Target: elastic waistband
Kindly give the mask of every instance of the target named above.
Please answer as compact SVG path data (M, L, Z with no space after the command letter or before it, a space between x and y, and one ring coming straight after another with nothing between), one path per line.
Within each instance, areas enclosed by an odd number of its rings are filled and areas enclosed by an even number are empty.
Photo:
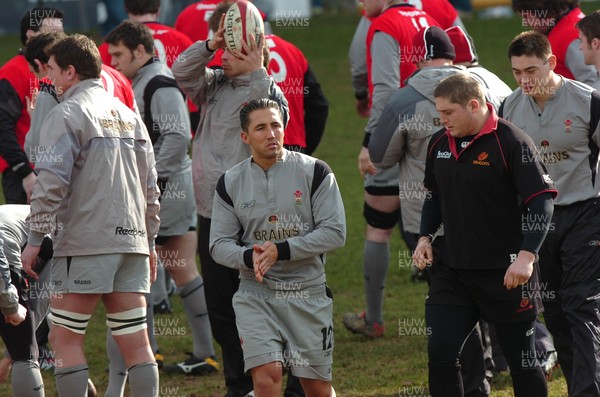
M317 297L326 296L326 290L325 283L314 285L309 285L305 286L303 282L271 282L271 286L267 285L266 282L260 283L250 279L242 278L241 277L239 289L244 289L266 294L275 294L279 291L308 291L311 297Z

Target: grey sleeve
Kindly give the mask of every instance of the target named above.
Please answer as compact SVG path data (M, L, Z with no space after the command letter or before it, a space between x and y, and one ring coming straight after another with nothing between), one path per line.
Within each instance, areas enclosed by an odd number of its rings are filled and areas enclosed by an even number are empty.
M371 23L369 19L363 16L359 22L356 29L350 46L349 53L350 69L352 80L352 85L354 92L357 97L364 97L368 96L368 80L366 54L366 37Z
M400 57L399 46L396 40L386 33L380 32L375 33L371 47L371 52L373 61L371 67L371 77L373 86L372 105L370 112L370 116L366 128L366 133L374 133L379 117L389 98L395 89L399 89L402 76L400 76Z
M570 43L567 49L565 63L567 67L573 75L575 80L582 82L595 88L598 88L598 74L594 65L586 65L584 61L583 54L580 49L581 40L577 39Z
M4 253L4 243L6 235L0 231L0 311L5 315L14 314L18 309L18 296L16 288L11 284L10 270L9 263Z
M290 237L286 242L289 247L289 259L294 261L316 256L344 246L346 235L346 223L344 207L337 183L334 175L326 164L322 161L318 161L315 167L315 174L314 178L322 178L321 182L312 194L311 201L315 229L303 236Z
M160 202L159 204L160 191L158 185L158 179L155 164L154 152L149 139L146 143L148 147L146 158L148 170L146 185L146 201L147 205L145 218L148 235L149 250L151 251L155 249L155 240L159 232L160 222L159 214L160 210Z
M59 104L52 95L44 91L41 90L36 101L34 110L31 116L31 122L29 131L26 136L24 148L29 160L32 164L36 164L36 157L39 153L40 138L43 121L49 112Z
M179 90L173 87L160 88L152 97L151 106L151 114L159 116L158 125L160 132L160 147L156 154L156 169L159 179L167 179L174 173L180 170L182 162L187 156L189 144L191 140L191 128L188 109Z
M391 107L391 100L385 107L381 114L375 131L370 138L369 147L369 152L371 160L377 168L392 168L404 155L405 135L404 131L400 128L399 117L398 113Z
M215 53L208 50L205 41L197 41L179 55L173 64L171 69L176 80L179 86L194 103L199 107L204 102L210 92L215 88L219 75L221 71L218 72L206 67Z
M81 150L79 142L74 134L70 130L63 113L51 112L44 120L45 130L40 139L40 145L51 149L53 154L60 157L61 161L55 161L51 158L47 159L43 158L37 162L36 167L38 178L34 187L31 198L30 212L28 222L30 229L28 243L37 246L41 245L44 235L53 233L55 229L53 221L56 213L68 191L74 164ZM38 221L30 222L31 218Z
M279 104L282 114L283 121L285 126L287 126L290 117L289 114L289 107L288 102L283 93L272 78L271 76L268 76L269 88L266 95L257 96L253 96L253 98L269 98L275 101ZM262 68L262 72L266 74L266 70Z
M239 239L243 228L237 215L231 199L225 187L225 175L222 175L218 181L214 196L210 232L210 254L216 262L224 266L236 269L241 269L245 267L244 260L244 252L248 250L239 244Z

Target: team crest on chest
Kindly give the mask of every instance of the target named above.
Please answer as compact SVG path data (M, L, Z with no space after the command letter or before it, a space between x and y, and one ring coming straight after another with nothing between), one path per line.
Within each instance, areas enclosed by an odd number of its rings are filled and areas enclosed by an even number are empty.
M489 166L491 165L489 161L485 161L487 158L488 160L489 155L486 151L482 152L478 155L477 160L473 160L472 164L482 166Z
M564 121L565 129L565 133L571 133L572 120L568 119Z
M300 206L298 205L302 205L302 197L303 193L299 190L296 190L293 194L295 198L295 205Z

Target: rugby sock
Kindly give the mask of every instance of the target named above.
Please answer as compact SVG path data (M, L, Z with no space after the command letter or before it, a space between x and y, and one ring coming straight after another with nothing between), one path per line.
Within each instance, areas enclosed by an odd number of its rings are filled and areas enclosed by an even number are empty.
M162 262L158 259L157 270L157 274L156 281L151 284L151 301L152 305L157 305L163 301L168 299L168 293L166 287L165 270Z
M367 307L366 312L366 322L371 325L374 323L383 324L383 296L386 276L389 266L389 243L378 243L367 240L365 243L363 264Z
M184 308L191 328L193 340L193 352L195 357L202 359L215 355L212 339L211 327L209 321L203 283L203 279L200 277L199 277L180 287L180 295L183 301Z
M32 360L30 361L17 361L12 363L12 389L15 396L34 397L44 397L44 385L43 380L37 361Z
M106 346L109 359L109 381L105 397L123 397L127 376L126 368L123 357L109 329L107 329L107 335Z
M146 294L147 312L146 311L147 325L147 332L151 348L153 353L156 353L159 349L154 333L154 317L153 306L151 300L151 294Z
M56 368L54 372L55 376L57 392L60 396L79 397L86 397L87 393L89 373L87 364L82 364L73 367L65 368Z
M128 369L130 388L131 386L132 397L154 397L159 395L159 375L157 363L151 362L153 363L145 363L136 365Z

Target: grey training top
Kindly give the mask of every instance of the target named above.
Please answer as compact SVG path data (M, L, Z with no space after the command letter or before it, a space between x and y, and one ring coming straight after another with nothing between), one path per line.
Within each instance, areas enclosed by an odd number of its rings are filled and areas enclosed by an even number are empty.
M592 88L585 84L559 76L563 83L546 102L543 111L529 95L523 94L522 89L518 88L506 99L501 116L526 132L534 141L537 153L554 181L559 193L554 201L555 205L567 205L599 196L600 188L598 181L598 146L600 142L600 122L594 131L590 131L591 100Z
M281 107L284 124L288 122L288 104L281 90L264 68L254 72L229 79L224 75L222 70L214 70L206 67L214 53L208 50L204 41L198 41L182 52L172 66L172 71L180 87L201 110L199 125L192 144L193 148L192 164L195 194L198 214L206 218L211 218L213 197L218 179L227 170L250 156L249 148L240 139L241 128L239 113L244 104L253 99L268 98L277 101Z
M240 269L240 278L254 280L252 257L252 245L261 245L268 241L275 243L278 250L278 261L265 275L263 280L271 289L300 289L324 283L325 253L345 245L346 225L344 207L334 174L325 162L303 154L284 150L283 156L266 172L249 158L226 172L219 180L214 201L210 238L210 253L216 262L228 267Z
M153 146L155 155L157 175L159 179L166 180L172 176L182 174L191 170L191 160L188 153L188 149L191 139L191 126L188 108L181 92L176 87L163 87L155 91L153 95L150 108L153 121L159 125L160 136ZM142 120L144 120L144 91L149 81L156 76L161 75L174 78L172 73L165 63L155 60L150 64L144 66L138 70L132 82L135 99L139 109Z
M18 308L18 297L16 288L11 283L11 278L9 268L11 266L15 269L21 269L21 250L26 245L28 234L28 229L25 221L30 211L29 205L14 205L9 204L0 206L0 309L3 314L12 314L16 312Z

